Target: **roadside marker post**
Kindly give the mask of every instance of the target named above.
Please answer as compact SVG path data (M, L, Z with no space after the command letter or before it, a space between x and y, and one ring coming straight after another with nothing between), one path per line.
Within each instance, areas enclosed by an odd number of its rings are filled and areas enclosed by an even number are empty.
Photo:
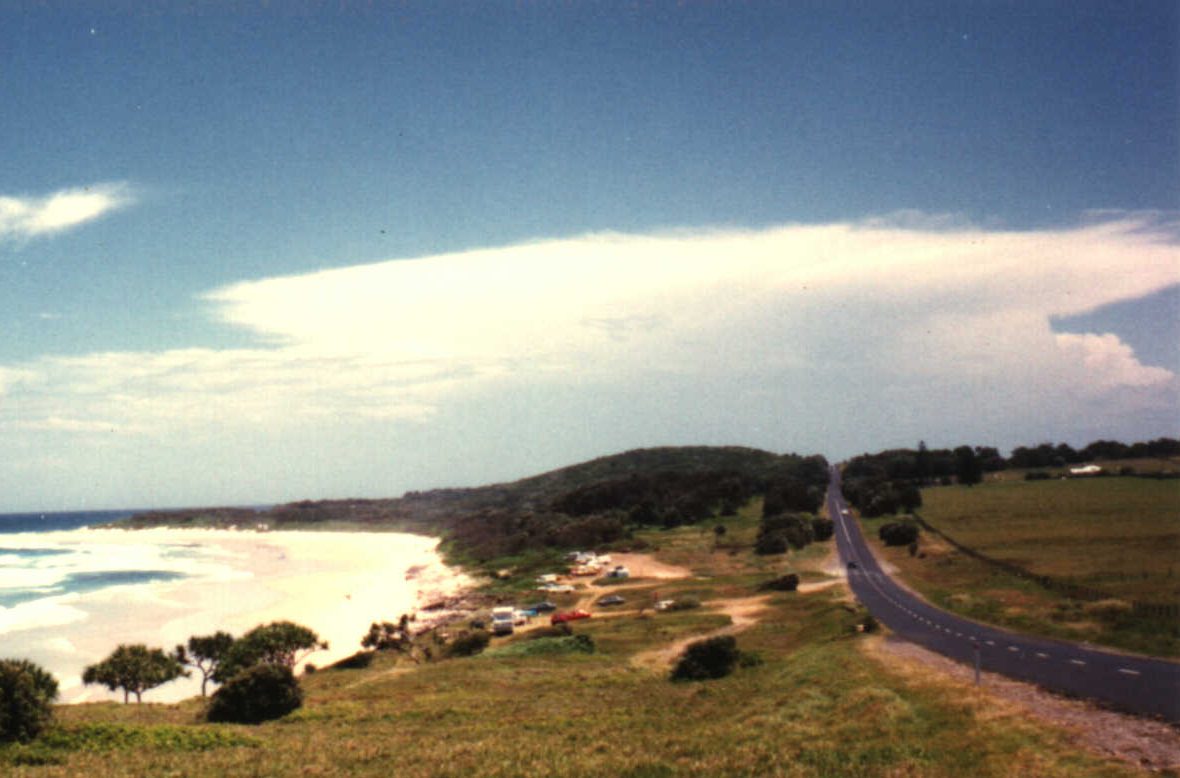
M981 673L981 647L978 640L972 640L972 644L974 652L974 682L976 686L980 685Z

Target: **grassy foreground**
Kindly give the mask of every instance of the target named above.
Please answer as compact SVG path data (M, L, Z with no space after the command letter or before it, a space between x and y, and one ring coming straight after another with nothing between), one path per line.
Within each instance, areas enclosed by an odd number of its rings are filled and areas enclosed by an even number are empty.
M862 617L842 583L808 593L755 594L755 585L772 574L795 570L807 581L821 581L831 541L786 558L758 558L750 552L754 521L749 513L730 520L719 548L711 525L651 533L645 538L670 560L706 577L632 582L625 591L630 603L692 591L706 607L674 613L624 611L610 618L600 612L575 630L594 639L596 653L528 651L520 640L497 640L485 655L414 666L382 654L365 670L323 670L305 678L306 705L285 719L255 727L199 724L201 700L174 705L89 704L59 708L59 725L45 743L0 749L0 773L17 776L556 776L654 777L659 776L1123 776L1135 772L1119 764L1081 752L1058 730L1029 721L1025 715L937 677L916 681L869 658L855 626ZM718 681L673 684L667 680L667 665L650 661L651 653L675 641L724 627L730 618L709 605L760 597L766 605L758 622L738 634L739 647L763 660Z
M1099 478L1066 480L989 482L973 487L936 487L923 490L922 518L960 544L1033 572L1102 592L1102 596L1080 601L962 554L938 538L923 532L920 555L914 558L903 548L883 548L876 539L876 529L884 520L864 521L864 527L886 559L900 568L903 578L935 603L969 617L1037 634L1095 643L1160 656L1180 656L1180 621L1174 615L1134 612L1135 601L1165 605L1180 603L1180 481L1131 478Z

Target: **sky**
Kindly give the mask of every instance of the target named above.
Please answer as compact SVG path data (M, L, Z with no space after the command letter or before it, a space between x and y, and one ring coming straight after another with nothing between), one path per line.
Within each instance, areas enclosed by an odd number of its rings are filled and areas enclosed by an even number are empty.
M634 447L729 443L839 458L896 446L1014 445L1180 436L1180 10L1171 2L440 2L138 3L0 2L0 512L268 503L307 498L396 496L407 490L505 481Z

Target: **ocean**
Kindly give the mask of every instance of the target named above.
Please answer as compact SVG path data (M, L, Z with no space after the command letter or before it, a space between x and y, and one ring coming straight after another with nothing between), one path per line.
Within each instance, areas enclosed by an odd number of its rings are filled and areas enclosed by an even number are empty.
M464 575L445 566L436 552L437 539L395 533L309 532L266 532L195 529L99 530L98 526L133 514L130 510L68 513L0 515L0 658L27 658L57 676L65 702L121 698L107 689L81 684L82 668L101 660L121 643L140 643L169 650L191 637L224 629L236 635L262 623L285 618L311 627L330 643L330 650L310 657L321 665L355 652L371 621L396 619L425 603L456 591L469 583ZM145 694L145 701L170 701L194 695L200 683L191 678Z

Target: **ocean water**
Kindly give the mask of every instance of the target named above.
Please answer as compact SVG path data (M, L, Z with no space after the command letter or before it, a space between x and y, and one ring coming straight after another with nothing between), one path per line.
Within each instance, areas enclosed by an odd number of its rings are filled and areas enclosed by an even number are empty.
M22 629L61 620L62 603L80 595L112 588L180 580L192 575L209 574L210 554L199 544L156 544L144 535L142 543L97 542L93 533L85 530L134 515L134 510L54 513L0 514L0 651L16 647L8 637ZM120 540L130 540L134 533L119 532ZM232 576L232 571L225 569L221 573Z
M103 660L119 643L143 643L168 650L192 637L224 629L235 635L272 620L289 619L309 626L330 642L332 648L311 658L321 665L353 653L371 621L390 620L464 586L467 578L441 564L434 539L394 533L298 532L239 532L199 529L100 530L97 526L130 515L130 510L76 513L0 515L0 658L29 658L57 676L64 702L119 698L119 694L80 683L84 666ZM199 679L173 683L145 695L145 701L171 701L193 695L199 687Z

